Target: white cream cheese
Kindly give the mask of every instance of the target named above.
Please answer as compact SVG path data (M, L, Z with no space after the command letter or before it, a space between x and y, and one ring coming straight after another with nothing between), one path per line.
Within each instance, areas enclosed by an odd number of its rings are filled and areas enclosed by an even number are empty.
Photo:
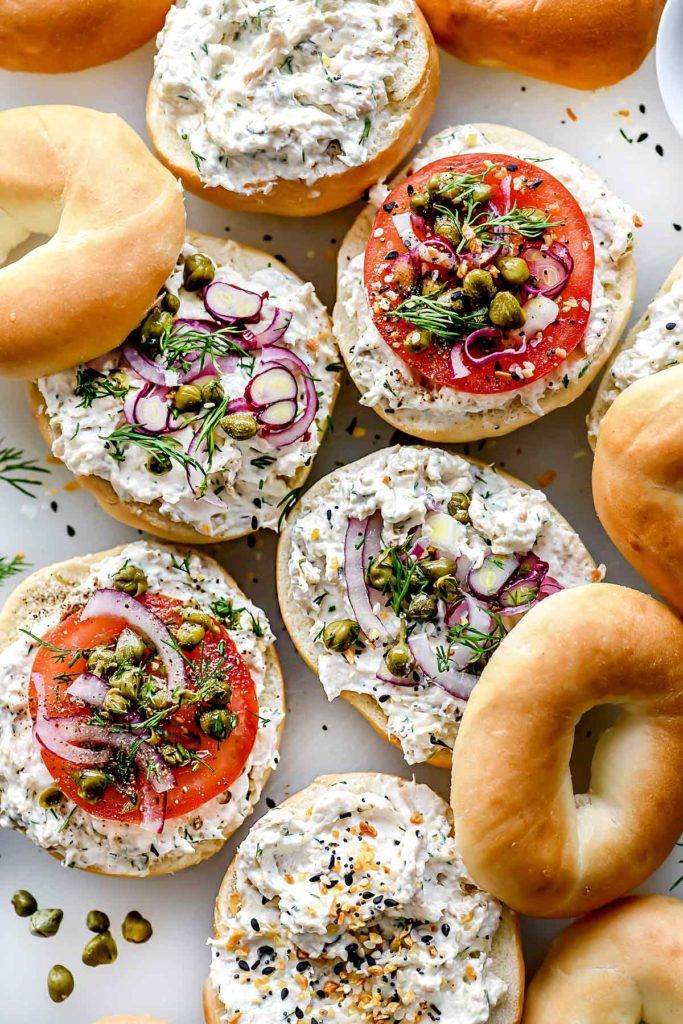
M295 475L310 465L320 444L320 436L332 408L339 373L337 349L329 330L327 315L311 284L296 281L279 269L276 262L246 277L240 270L240 248L235 246L226 262L216 270L216 279L253 291L270 293L262 312L263 324L268 322L276 305L293 313L291 324L278 344L296 354L308 364L318 392L319 410L308 435L279 450L260 434L249 440L235 440L220 431L209 477L214 498L197 496L191 489L185 468L175 463L161 476L147 469L148 453L135 445L126 445L123 460L115 460L103 440L123 422L123 398L108 396L97 398L88 409L75 391L79 367L38 380L54 438L51 451L75 474L107 479L121 500L156 505L163 518L190 525L206 536L238 535L257 528L276 529L281 510L277 507L292 487ZM183 289L181 266L168 281L169 289L181 299L179 318L207 317L200 294ZM241 397L251 375L251 360L239 360L233 372L219 375L226 396ZM187 447L193 435L191 427L177 435ZM303 382L300 382L299 409L303 409ZM198 250L188 244L183 251L186 256Z
M427 787L386 775L362 775L316 787L307 803L299 797L267 813L251 831L235 858L235 914L225 923L227 934L211 942L213 957L210 978L226 1013L223 1020L265 1024L297 1019L345 1024L377 1020L416 1022L430 1018L444 1024L484 1024L507 991L490 952L502 916L498 902L475 886L458 855L447 805Z
M619 263L633 246L634 211L610 192L599 180L585 174L580 164L569 155L554 155L543 162L543 167L570 190L584 213L593 236L595 248L595 273L591 310L584 339L558 369L529 384L503 394L472 394L449 388L428 388L416 383L406 365L383 340L373 323L365 291L363 271L364 251L355 256L340 272L339 284L340 300L345 312L358 332L358 339L349 348L349 369L361 393L361 404L392 412L422 413L427 417L442 417L449 422L462 422L474 413L493 412L499 419L500 430L520 415L521 409L542 416L540 400L550 392L565 388L585 374L593 361L604 357L615 308L614 289L619 285ZM436 135L410 163L413 170L439 159L461 153L501 152L520 159L535 159L534 152L510 152L509 148L498 143L488 143L485 135L475 127L466 125ZM374 189L370 200L378 207L386 196L386 189Z
M401 121L401 88L416 23L413 0L186 0L180 0L171 9L159 38L153 83L163 111L189 149L203 184L245 193L271 191L275 179L300 179L312 186L321 176L337 174L368 161L397 131Z
M372 696L386 716L388 735L399 740L408 763L424 762L440 747L452 748L466 704L422 677L415 685L403 686L377 678L383 667L384 647L367 644L349 660L342 654L326 650L320 633L328 621L355 617L348 599L344 574L344 540L349 517L362 519L380 509L384 523L383 545L403 544L413 529L419 538L434 506L445 505L455 491L470 495L470 522L465 525L452 521L455 547L451 556L465 555L477 568L487 554L525 554L530 551L549 564L549 574L567 588L600 578L591 559L576 533L552 508L542 492L516 485L497 473L493 467L481 467L439 449L402 446L386 449L337 473L332 491L304 500L304 511L291 523L292 547L289 568L293 596L310 623L310 635L318 655L318 675L330 701L345 691ZM383 602L374 609L394 639L398 629L398 620ZM436 626L428 622L415 628L435 638Z
M266 651L275 642L264 613L225 583L224 577L198 555L192 554L188 560L189 573L173 566L170 549L140 540L94 566L90 576L72 592L69 607L45 617L39 610L22 625L38 637L57 624L70 608L83 604L96 589L110 585L111 577L127 559L145 571L150 589L181 600L194 599L205 611L218 598L233 599L236 607L244 608L239 628L230 633L248 667L256 687L260 717L255 743L242 774L229 789L193 812L167 820L160 836L134 825L98 819L72 804L59 812L39 807L38 796L52 781L33 736L28 701L28 686L37 644L24 635L0 653L0 826L20 829L39 846L58 854L67 866L100 870L112 875L130 873L147 874L162 857L169 866L191 854L201 841L222 839L241 825L259 797L266 775L278 764L277 731L284 711L270 697L266 677ZM251 614L258 625L254 633Z

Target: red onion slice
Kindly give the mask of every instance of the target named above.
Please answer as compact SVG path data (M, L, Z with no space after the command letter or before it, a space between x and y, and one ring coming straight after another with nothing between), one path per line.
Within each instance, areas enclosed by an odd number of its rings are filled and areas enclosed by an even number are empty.
M65 692L71 697L81 701L91 706L99 708L103 706L109 687L105 681L93 673L86 672L79 675L71 684Z
M539 586L538 580L530 576L517 579L506 585L501 591L498 598L502 608L517 612L526 610L532 606L538 598Z
M247 399L255 408L260 409L279 401L296 399L298 392L297 382L292 372L283 366L275 366L262 371L254 376L249 382L245 390L245 395Z
M382 665L376 674L376 678L383 682L402 687L415 687L419 681L415 679L416 672L415 668L405 677L396 676L389 672L385 664Z
M502 589L519 567L519 558L515 555L496 555L490 554L485 557L481 565L475 569L471 569L468 575L468 583L471 590L476 596L484 598L492 598L499 594Z
M277 344L285 334L291 322L293 314L289 311L276 307L270 323L260 331L255 333L248 331L244 334L245 347L256 349Z
M532 297L522 307L525 314L525 322L523 326L515 335L525 338L533 338L544 331L557 320L560 311L558 304L549 297L540 294Z
M305 362L289 350L276 346L268 346L261 350L262 360L264 364L274 363L291 369L301 374L305 397L305 408L301 416L290 426L269 435L269 443L276 447L284 447L297 441L305 435L313 423L319 407L318 396L310 369Z
M493 633L494 621L489 610L470 594L463 594L461 599L448 607L445 617L446 624L449 628L459 624L469 625L472 629L487 635Z
M455 667L443 671L439 670L437 655L428 637L424 632L410 636L408 644L412 654L425 676L450 695L461 700L467 700L471 693L477 681L476 675L464 672ZM470 660L476 656L475 652L468 650Z
M123 352L124 356L130 365L144 380L156 385L175 386L181 383L181 374L174 370L169 370L142 354L134 344L129 342L124 345Z
M166 819L167 798L165 793L157 794L150 785L144 785L142 789L140 806L141 812L140 828L158 835L162 834Z
M286 398L285 400L277 401L266 408L260 410L257 414L258 422L270 430L280 430L290 425L295 419L297 412L297 402Z
M203 298L204 304L208 312L217 320L231 324L238 322L253 322L258 320L264 300L264 296L229 283L215 280L204 289Z
M558 295L566 286L573 268L573 258L566 247L554 248L555 242L552 246L527 246L520 254L529 267L530 277L522 287L527 293L535 295L543 295L551 298Z
M457 269L459 262L458 256L450 243L440 236L432 235L418 244L415 251L420 260L428 264L443 270L453 270Z
M387 639L387 632L383 624L373 611L365 581L363 569L363 551L369 519L359 520L355 518L349 518L346 532L344 548L344 574L349 602L359 626L371 644L378 639Z
M464 342L464 352L468 360L475 365L484 365L497 360L505 356L519 356L526 352L526 341L522 340L519 347L505 348L494 347L501 344L503 337L502 332L496 328L481 328L468 335Z
M363 570L366 571L370 563L381 551L381 541L384 524L381 510L377 509L368 519L365 534L365 538L362 550L362 562Z
M563 590L564 588L557 580L550 576L546 576L540 586L538 593L538 599L539 601L551 596L556 593Z
M136 426L142 431L150 435L158 435L170 432L175 428L172 422L172 411L166 399L167 390L165 386L155 386L148 382L138 391L129 391L124 400L124 414L128 422Z
M409 212L392 215L393 224L407 250L415 249L419 244L419 240L413 226L413 219Z
M82 766L90 766L103 765L110 759L111 753L109 749L96 751L74 744L83 739L74 719L48 719L39 715L33 727L34 738L38 744L51 753L71 764Z
M450 356L453 379L456 380L461 379L470 375L472 371L465 364L462 357L463 348L456 344L451 350Z

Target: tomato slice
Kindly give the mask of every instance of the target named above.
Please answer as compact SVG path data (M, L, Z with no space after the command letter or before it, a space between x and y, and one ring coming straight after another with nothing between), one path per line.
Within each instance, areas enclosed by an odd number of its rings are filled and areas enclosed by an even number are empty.
M476 153L440 159L422 167L392 190L377 214L366 249L364 269L365 286L373 321L381 337L412 370L416 384L425 381L469 393L504 393L529 384L558 367L583 339L590 314L595 262L593 240L586 218L573 195L541 165L493 153ZM574 266L562 291L554 299L560 307L557 319L532 339L525 339L515 332L506 332L493 359L480 366L467 358L462 342L469 331L463 331L462 338L445 340L434 334L432 346L423 352L408 351L405 342L416 326L392 314L403 301L418 292L426 264L412 256L412 266L419 266L408 286L396 270L408 251L394 220L397 215L410 213L410 196L424 192L432 175L451 171L459 175L481 175L481 181L492 189L488 208L494 216L512 208L542 210L554 225L537 244L560 243L570 251ZM439 281L449 288L459 287L465 272L478 266L477 254L469 251L466 240L457 248L457 269L438 270ZM496 255L523 255L524 248L534 243L511 231L504 236L506 244ZM419 215L411 218L417 242L434 235L434 226ZM498 354L505 348L515 350L510 354ZM524 304L526 293L520 292L519 301ZM493 259L484 269L496 268ZM455 373L452 357L453 348L457 369Z
M171 768L177 784L166 796L166 818L173 818L193 811L223 792L241 775L255 741L258 726L259 710L255 687L248 668L228 632L221 626L217 633L207 630L203 644L185 654L188 660L188 690L196 689L196 680L217 666L232 691L227 710L235 716L236 726L224 740L213 740L201 730L196 721L197 705L183 704L164 720L164 730L168 741L182 744L194 757L192 764ZM35 722L38 702L33 674L40 673L44 679L46 712L49 718L90 717L94 710L66 693L70 681L86 669L86 658L81 656L62 656L42 645L35 656L29 692L30 713ZM140 799L133 803L129 794L110 785L96 804L85 800L78 793L77 767L41 747L43 761L58 786L67 797L90 814L102 819L138 823L141 819ZM114 643L126 626L124 621L115 617L81 620L78 609L43 636L42 643L77 652ZM148 593L137 599L171 627L181 624L181 602L163 595ZM136 774L137 797L140 793L140 781Z

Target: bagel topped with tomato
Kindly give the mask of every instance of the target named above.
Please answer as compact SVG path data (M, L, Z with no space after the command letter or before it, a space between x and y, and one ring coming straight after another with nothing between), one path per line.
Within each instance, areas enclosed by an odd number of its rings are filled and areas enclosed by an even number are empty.
M610 192L598 176L574 158L517 130L483 123L449 128L432 138L390 188L379 186L345 239L339 255L338 298L333 317L335 333L350 373L361 393L361 400L398 429L429 440L454 442L504 434L576 399L585 389L613 350L632 309L635 275L632 247L639 216Z
M214 854L250 813L272 768L277 764L279 736L284 715L282 679L267 620L215 561L197 553L141 540L109 551L71 560L34 573L17 588L0 615L0 825L16 828L68 865L110 875L138 877L176 871Z

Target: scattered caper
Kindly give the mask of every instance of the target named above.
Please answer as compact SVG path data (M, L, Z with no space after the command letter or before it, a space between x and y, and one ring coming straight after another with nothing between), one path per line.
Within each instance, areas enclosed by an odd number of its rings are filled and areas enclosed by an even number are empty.
M488 271L481 269L475 269L467 273L463 281L463 291L467 298L479 305L483 305L490 301L495 292L495 286L492 276Z
M447 507L448 514L459 522L464 523L469 523L469 516L470 496L464 492L454 492L450 498Z
M408 617L418 621L425 621L431 619L436 615L438 607L436 598L433 595L425 593L417 593L411 599L407 611Z
M151 453L146 463L148 471L156 475L161 475L170 471L172 467L172 460L165 452Z
M194 384L186 384L178 387L173 398L173 404L176 409L181 412L190 412L200 409L204 401L201 387Z
M223 740L232 732L235 726L235 716L224 709L213 709L213 710L205 712L200 715L198 720L201 730L207 735L216 740Z
M455 246L459 245L462 239L462 235L458 224L454 218L445 214L438 214L434 221L434 231Z
M64 1001L73 993L75 985L74 979L72 974L67 968L62 965L54 965L48 973L47 980L47 987L49 996L52 1001L56 1003L60 1003Z
M456 578L451 575L445 575L436 580L434 588L439 597L448 603L453 602L460 594L460 587Z
M152 935L153 931L151 923L137 911L131 911L126 916L122 925L122 930L123 938L128 942L139 944L147 942Z
M212 378L203 384L201 388L202 399L204 403L210 403L217 404L221 402L224 397L224 390L222 385L217 378Z
M225 433L238 440L246 440L256 435L258 431L258 424L254 416L249 413L243 412L227 414L221 421L221 426Z
M118 953L116 943L110 931L105 932L94 936L86 945L82 953L82 962L88 966L94 967L113 963L117 959Z
M184 622L178 628L176 632L176 638L180 646L186 649L190 649L195 647L204 639L206 632L204 626L198 623L192 623Z
M39 795L38 802L41 807L45 809L50 809L56 807L62 802L64 794L56 785L48 785Z
M395 578L392 561L391 551L387 549L371 560L366 571L366 581L373 587L381 591Z
M104 698L102 706L103 710L113 715L123 715L127 713L129 706L128 701L120 690L114 687L110 687Z
M208 613L190 605L186 605L182 611L183 620L187 622L203 625L206 629L217 633L221 631L215 618Z
M430 296L441 292L443 286L441 282L433 277L428 275L421 280L420 287L420 293L423 295Z
M157 689L145 696L145 703L155 710L161 710L170 707L174 703L173 699L168 693L161 689Z
M449 192L448 198L453 202L457 202L459 198L454 187L455 177L452 173L444 172L433 174L429 179L427 185L427 190L431 197L440 193Z
M387 667L392 674L399 677L406 677L410 672L413 665L413 658L409 647L406 641L406 633L405 620L401 618L399 636L395 643L388 649L385 656L385 660Z
M137 699L141 682L141 672L137 667L131 666L126 666L116 672L112 678L111 685L113 689L108 692L118 691L125 700L130 701ZM113 706L106 709L115 713L119 713Z
M164 332L169 330L173 327L174 321L172 314L156 306L148 315L142 324L141 329L141 338L143 342L156 341Z
M223 707L227 705L231 698L232 692L231 688L225 680L216 678L204 691L204 701L216 707Z
M524 259L517 257L508 257L501 257L496 264L500 272L501 276L508 284L517 285L523 285L528 279L530 275L529 267Z
M322 639L325 646L328 650L339 652L343 652L355 644L358 639L360 630L357 621L350 619L341 619L329 622L325 627L322 634Z
M118 660L115 653L110 649L102 646L98 646L92 649L87 661L87 666L90 671L101 677L106 677L115 671L118 666Z
M110 920L106 913L97 910L93 910L87 913L86 922L87 929L92 932L100 934L108 931L110 927Z
M440 558L427 560L421 563L424 571L429 577L435 580L445 576L454 574L457 568L457 564L454 559Z
M482 182L481 183L477 183L473 186L470 194L471 200L475 203L481 203L488 202L491 197L491 187Z
M162 297L161 302L162 308L173 315L177 314L180 308L180 300L178 296L171 292L165 291Z
M410 197L409 204L411 210L415 212L422 213L428 209L431 201L430 196L427 192L416 192Z
M146 643L139 635L129 628L125 628L119 636L116 643L115 650L115 656L119 666L124 666L134 664L138 664L144 657L147 647Z
M132 596L139 597L147 591L148 587L146 576L142 569L130 563L123 566L116 572L112 578L113 586L118 590L126 593Z
M463 301L463 294L462 289L458 288L449 289L441 293L436 300L440 305L459 313L465 311L465 305Z
M158 752L165 762L171 766L176 767L180 767L190 763L190 755L185 749L179 746L171 744L161 744L158 748Z
M420 353L429 349L432 344L432 335L428 330L422 329L413 329L407 335L404 341L404 345L407 351L414 354Z
M11 901L15 912L20 918L28 917L35 913L37 909L37 903L34 897L26 890L18 890L13 896Z
M59 929L63 919L63 910L56 908L36 910L31 916L30 925L31 934L40 937L51 937L56 935Z
M81 798L93 803L98 802L103 796L109 784L108 778L103 772L98 769L85 769L76 775L76 780L78 784L78 793Z
M213 281L215 274L215 267L213 262L207 255L200 253L196 253L187 257L184 264L183 274L184 284L185 288L189 291L198 291Z
M525 323L526 315L516 297L511 292L500 291L494 297L489 308L489 318L495 325L504 329L521 327Z

